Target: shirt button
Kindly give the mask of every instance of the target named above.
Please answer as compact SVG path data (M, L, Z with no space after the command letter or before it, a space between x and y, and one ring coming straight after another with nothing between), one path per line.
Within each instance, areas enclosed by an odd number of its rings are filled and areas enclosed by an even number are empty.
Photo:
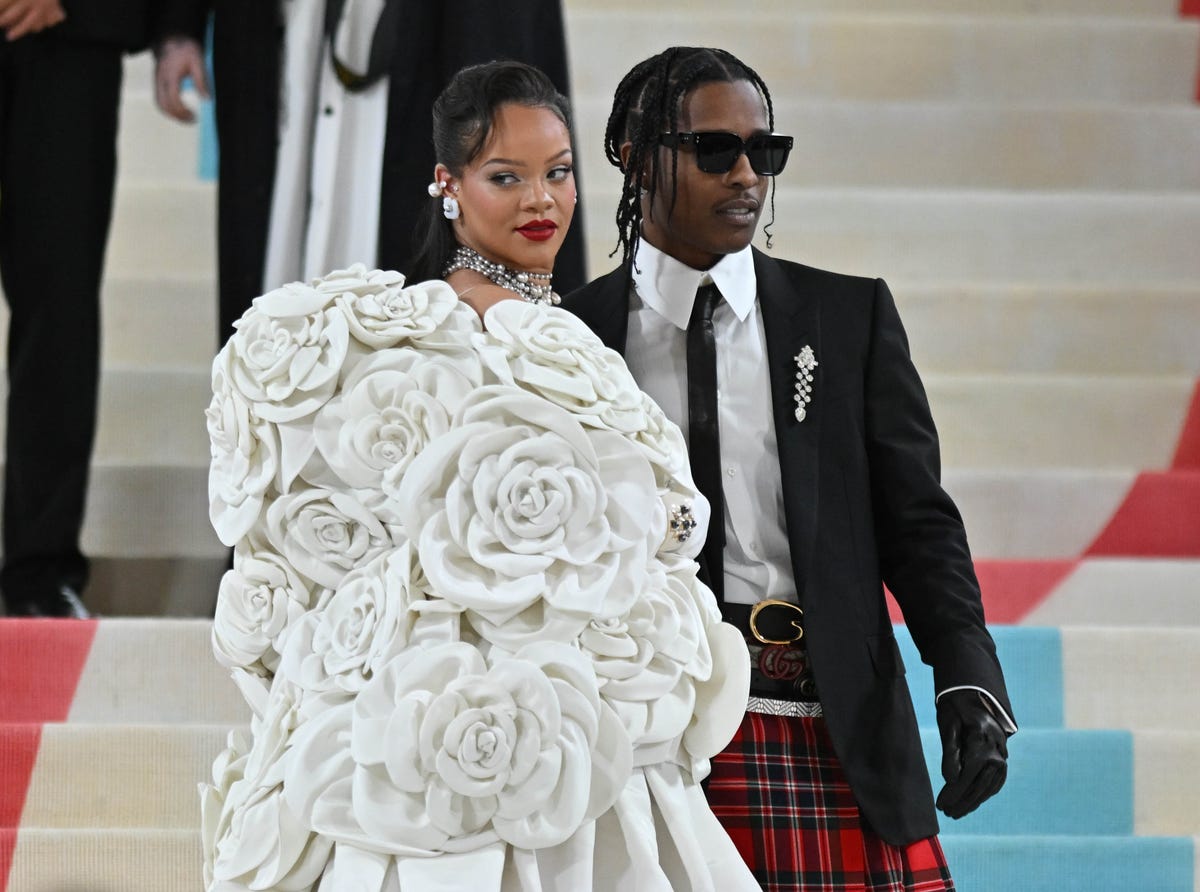
M727 472L728 476L732 478L736 476L736 469L732 467L728 467Z

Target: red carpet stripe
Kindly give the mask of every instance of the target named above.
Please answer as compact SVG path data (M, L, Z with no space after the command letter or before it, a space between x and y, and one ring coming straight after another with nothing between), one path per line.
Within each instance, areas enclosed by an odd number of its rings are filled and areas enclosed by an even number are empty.
M1045 600L1060 583L1075 570L1079 563L1078 559L1044 560L993 560L981 559L975 561L975 569L980 585L986 620L990 624L1017 624ZM902 616L889 591L888 604L891 622L902 622Z
M0 891L6 888L15 848L18 828L29 784L35 764L40 742L41 724L18 724L14 725L0 725Z
M1123 503L1087 551L1088 555L1107 556L1200 558L1200 470L1140 473Z
M0 621L0 722L59 722L67 718L79 680L96 632L98 621L19 619L5 619Z
M81 674L97 630L98 621L0 619L0 892L6 888L16 844L17 830L38 752L42 722L62 722L67 718Z

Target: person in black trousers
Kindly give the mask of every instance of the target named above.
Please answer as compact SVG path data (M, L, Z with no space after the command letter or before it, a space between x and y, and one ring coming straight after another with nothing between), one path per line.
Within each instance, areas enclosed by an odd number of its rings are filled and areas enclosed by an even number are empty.
M0 279L10 311L8 346L8 396L3 517L3 554L0 583L8 616L88 616L79 596L88 579L88 562L79 547L97 413L100 287L114 194L118 116L123 53L145 46L151 0L6 0L0 0L0 26L7 39L0 41Z

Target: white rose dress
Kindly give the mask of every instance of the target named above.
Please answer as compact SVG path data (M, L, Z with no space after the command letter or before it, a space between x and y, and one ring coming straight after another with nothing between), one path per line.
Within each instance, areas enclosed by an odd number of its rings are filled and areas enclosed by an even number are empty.
M748 664L740 634L725 624L694 569L709 509L692 484L681 434L636 386L621 360L566 311L507 300L489 309L484 324L439 280L407 287L401 274L357 267L258 297L213 365L213 400L207 414L211 442L210 517L222 541L235 547L233 567L222 580L213 632L215 654L231 671L250 708L250 727L233 733L202 793L206 889L340 892L525 892L755 890L757 885L706 804L698 782L741 722L748 688Z

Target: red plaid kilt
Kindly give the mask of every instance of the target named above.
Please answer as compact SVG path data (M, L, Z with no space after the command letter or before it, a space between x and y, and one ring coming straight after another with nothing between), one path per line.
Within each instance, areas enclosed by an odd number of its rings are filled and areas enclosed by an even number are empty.
M934 836L901 848L887 843L863 822L855 800L838 762L823 718L797 718L748 713L730 745L714 759L706 793L713 810L765 891L778 892L948 892L955 889L938 839Z

